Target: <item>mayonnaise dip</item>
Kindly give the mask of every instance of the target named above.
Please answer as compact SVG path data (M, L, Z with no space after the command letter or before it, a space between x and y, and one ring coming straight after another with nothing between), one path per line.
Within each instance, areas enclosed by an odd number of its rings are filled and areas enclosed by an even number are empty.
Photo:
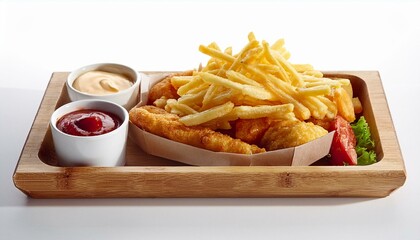
M73 83L73 87L77 90L85 93L97 95L106 95L116 93L123 90L130 88L134 83L124 76L120 74L113 73L101 71L89 71L79 76Z

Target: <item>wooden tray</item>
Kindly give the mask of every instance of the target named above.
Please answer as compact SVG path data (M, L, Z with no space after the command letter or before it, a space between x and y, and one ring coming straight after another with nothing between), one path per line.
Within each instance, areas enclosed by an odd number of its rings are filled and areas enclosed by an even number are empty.
M302 167L280 166L256 166L202 167L190 166L146 154L129 140L127 148L127 165L122 167L58 167L48 123L51 115L55 109L69 101L64 82L69 73L59 72L53 74L16 167L13 179L16 187L29 196L36 198L87 198L110 197L304 197L384 197L404 184L406 177L405 168L381 82L378 72L325 72L327 76L347 77L351 80L355 91L361 100L364 107L364 114L371 128L376 145L376 151L379 162L369 166L310 166Z

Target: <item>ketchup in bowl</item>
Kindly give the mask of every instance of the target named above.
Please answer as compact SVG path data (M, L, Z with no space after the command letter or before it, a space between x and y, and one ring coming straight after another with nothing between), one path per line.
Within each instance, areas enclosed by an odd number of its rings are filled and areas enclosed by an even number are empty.
M57 128L63 132L71 135L78 136L92 136L101 135L112 131L120 126L122 122L120 118L114 114L107 112L99 110L89 109L83 109L81 110L73 111L61 117L57 122Z

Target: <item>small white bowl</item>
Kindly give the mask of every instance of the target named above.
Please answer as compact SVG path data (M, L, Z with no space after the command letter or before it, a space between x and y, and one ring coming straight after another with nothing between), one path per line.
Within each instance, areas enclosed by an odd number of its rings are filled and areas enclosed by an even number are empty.
M123 166L125 163L126 143L128 131L128 124L129 118L127 110L121 106L112 102L101 100L81 100L66 104L55 110L50 119L50 125L55 149L58 159L59 166ZM57 121L63 116L68 113L82 109L92 109L104 111L114 114L119 117L122 121L121 125L117 128L105 134L94 136L76 136L65 133L57 128Z
M81 67L71 72L68 76L66 83L67 90L71 101L74 101L88 99L97 99L109 101L116 103L120 105L129 110L137 104L139 96L139 88L141 79L141 75L136 71L132 68L124 65L112 63L99 63ZM121 74L127 77L133 84L130 88L114 93L106 95L98 95L87 93L82 92L74 88L73 85L74 81L81 75L87 72L96 70L97 71L103 71L112 73Z

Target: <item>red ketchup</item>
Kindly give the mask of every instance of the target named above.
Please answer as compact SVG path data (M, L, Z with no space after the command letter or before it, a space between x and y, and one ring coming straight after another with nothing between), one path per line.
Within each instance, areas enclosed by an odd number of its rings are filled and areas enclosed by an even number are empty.
M71 135L78 136L92 136L101 135L112 131L120 126L122 122L120 118L114 114L107 112L98 110L88 109L84 109L68 113L60 118L57 122L57 128L63 132Z

